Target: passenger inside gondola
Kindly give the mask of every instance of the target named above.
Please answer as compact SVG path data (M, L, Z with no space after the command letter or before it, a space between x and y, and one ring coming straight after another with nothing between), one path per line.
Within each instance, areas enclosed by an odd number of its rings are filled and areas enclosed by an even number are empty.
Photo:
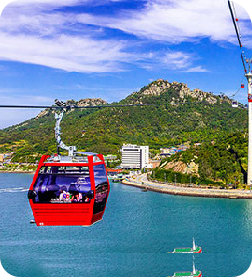
M88 167L42 167L38 175L37 181L34 186L34 191L36 192L36 196L34 200L35 203L78 203L83 202L83 195L84 195L91 190L91 185Z
M89 199L87 195L85 195L84 198L83 202L86 203L90 203L90 197Z
M69 192L67 192L67 190L66 186L64 186L61 188L61 192L60 195L59 200L64 202L68 201L69 202L71 198L71 196Z
M76 202L74 203L78 202L82 202L82 194L76 191L76 192L73 193L71 200L71 202Z

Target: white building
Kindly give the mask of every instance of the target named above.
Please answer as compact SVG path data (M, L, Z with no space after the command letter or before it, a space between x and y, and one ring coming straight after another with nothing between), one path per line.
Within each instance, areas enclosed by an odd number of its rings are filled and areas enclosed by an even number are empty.
M149 154L149 146L140 146L134 145L128 144L130 145L123 145L121 150L122 156L122 161L121 166L122 168L131 169L135 168L136 169L142 169L148 166Z

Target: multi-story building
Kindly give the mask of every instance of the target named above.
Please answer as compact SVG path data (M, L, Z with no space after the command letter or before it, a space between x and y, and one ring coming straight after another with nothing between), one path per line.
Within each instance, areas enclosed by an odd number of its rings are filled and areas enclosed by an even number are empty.
M122 161L121 166L122 168L131 169L142 169L147 167L148 166L149 158L149 146L140 146L134 145L128 144L130 145L123 145L121 149L122 157Z

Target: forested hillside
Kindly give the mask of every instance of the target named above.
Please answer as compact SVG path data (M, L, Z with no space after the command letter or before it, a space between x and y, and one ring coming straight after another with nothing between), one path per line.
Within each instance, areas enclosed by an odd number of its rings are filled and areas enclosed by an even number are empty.
M168 158L163 159L159 168L156 169L155 176L158 179L163 181L166 179L167 181L174 182L175 174L179 165L183 170L180 170L176 177L178 182L190 183L191 182L196 183L213 184L213 182L226 184L230 183L235 184L242 184L247 182L247 150L248 134L246 133L238 132L240 133L228 134L224 136L220 136L209 142L203 142L202 144L197 146L193 145L187 151L178 153Z
M223 96L218 96L199 90L190 90L184 83L170 82L162 80L158 80L133 93L119 103L146 103L159 104L156 106L109 108L78 110L71 110L66 113L62 122L62 139L66 145L76 145L78 149L105 153L117 153L123 143L148 145L153 152L162 147L167 147L188 141L192 144L196 142L204 142L206 146L212 141L241 131L246 132L247 124L247 110L241 107L237 108L232 108L230 99ZM30 160L34 160L43 153L51 153L56 151L56 143L54 137L54 116L51 111L45 110L38 117L0 131L0 152L15 151L13 161L23 161L25 156Z

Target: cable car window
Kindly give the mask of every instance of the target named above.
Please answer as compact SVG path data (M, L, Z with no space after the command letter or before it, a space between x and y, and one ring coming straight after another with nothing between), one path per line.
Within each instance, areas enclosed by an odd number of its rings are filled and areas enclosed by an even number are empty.
M34 202L37 203L90 203L90 199L89 197L91 189L91 185L89 171L88 167L48 167L45 166L40 169L36 182L33 189L35 191L35 195Z
M94 210L94 214L98 213L104 210L105 209L108 191L108 187L106 171L104 164L102 164L94 166L94 175L96 192L95 195Z
M101 162L101 159L97 156L93 156L93 162Z

